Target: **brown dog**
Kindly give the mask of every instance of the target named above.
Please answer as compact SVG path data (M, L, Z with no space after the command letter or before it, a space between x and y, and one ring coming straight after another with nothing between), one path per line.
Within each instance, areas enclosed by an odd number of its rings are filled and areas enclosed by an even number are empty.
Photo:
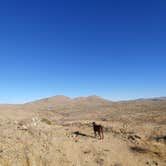
M93 128L95 137L97 137L97 133L98 135L100 138L100 139L104 139L103 126L99 125L98 126L95 122L91 123L93 124Z

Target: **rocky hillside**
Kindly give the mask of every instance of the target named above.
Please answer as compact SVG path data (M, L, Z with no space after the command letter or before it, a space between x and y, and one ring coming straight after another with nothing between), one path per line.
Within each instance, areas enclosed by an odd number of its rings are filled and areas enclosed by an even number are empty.
M0 166L54 166L58 165L67 166L147 166L166 166L166 100L162 99L154 100L155 99L114 102L109 101L97 96L82 97L73 99L63 96L56 96L49 98L43 99L20 105L0 105ZM102 140L95 138L92 128L92 122L94 121L98 124L103 125L105 138Z

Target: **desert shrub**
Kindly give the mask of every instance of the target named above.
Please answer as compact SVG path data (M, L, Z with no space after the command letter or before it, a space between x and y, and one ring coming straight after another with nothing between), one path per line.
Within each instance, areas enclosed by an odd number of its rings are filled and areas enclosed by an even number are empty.
M44 118L40 120L43 121L41 122L48 124L46 125L51 125L52 124L50 120L45 118Z

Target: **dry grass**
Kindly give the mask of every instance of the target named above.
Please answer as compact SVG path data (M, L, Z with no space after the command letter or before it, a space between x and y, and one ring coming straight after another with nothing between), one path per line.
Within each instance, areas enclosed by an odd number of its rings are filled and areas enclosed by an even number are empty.
M42 117L41 122L48 124L46 125L51 125L52 123L49 119L43 118Z
M0 106L0 166L60 166L97 166L101 165L106 166L154 166L156 163L160 166L166 166L166 160L166 101L140 101L118 102L116 103L107 101L97 97L79 98L74 101L68 98L61 97L54 103L55 97L52 99L42 100L28 104L22 105L6 105ZM94 139L91 123L94 121L104 126L105 139L101 141L98 138ZM49 106L52 110L47 110Z

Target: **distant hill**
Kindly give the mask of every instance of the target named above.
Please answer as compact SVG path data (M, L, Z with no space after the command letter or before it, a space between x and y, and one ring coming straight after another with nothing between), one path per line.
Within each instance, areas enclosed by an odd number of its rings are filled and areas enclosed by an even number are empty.
M166 123L166 97L153 98L149 99L140 99L136 100L124 101L113 102L102 98L98 96L92 96L72 98L67 97L62 95L57 95L59 96L55 96L38 100L31 102L23 104L17 105L0 105L0 110L7 113L7 111L15 110L28 112L33 112L35 113L44 111L46 114L49 112L56 116L62 117L62 119L97 119L99 118L111 120L120 120L127 121L131 120L132 121L137 120L141 122L147 121L147 116L149 122Z
M145 98L137 99L137 101L165 101L166 99L166 97L157 97L155 98L146 98L148 99Z
M62 95L59 95L55 96L38 100L24 104L24 106L28 107L32 107L36 109L49 110L53 110L57 109L62 110L78 110L91 109L93 108L98 109L98 108L106 105L110 105L112 102L108 100L102 98L98 96L94 96L82 97L73 98L73 99Z
M47 98L42 99L27 103L25 104L37 104L42 105L49 104L53 106L56 105L68 103L73 99L70 98L62 95L58 95L56 96L55 96Z
M145 118L141 116L140 115L146 113L147 114L153 118L161 117L162 113L164 119L166 111L166 97L162 97L149 99L142 99L126 101L113 102L102 98L98 96L79 97L75 98L70 98L65 96L60 95L56 96L43 99L28 103L22 106L24 108L22 109L31 110L52 111L62 115L63 116L69 117L73 118L77 116L78 119L84 117L90 118L93 111L93 116L96 115L96 117L103 117L107 116L113 119L121 118L122 114L127 120L126 114L127 116L130 112L132 114L139 115L140 119L144 119ZM165 121L161 118L160 119L155 121Z

